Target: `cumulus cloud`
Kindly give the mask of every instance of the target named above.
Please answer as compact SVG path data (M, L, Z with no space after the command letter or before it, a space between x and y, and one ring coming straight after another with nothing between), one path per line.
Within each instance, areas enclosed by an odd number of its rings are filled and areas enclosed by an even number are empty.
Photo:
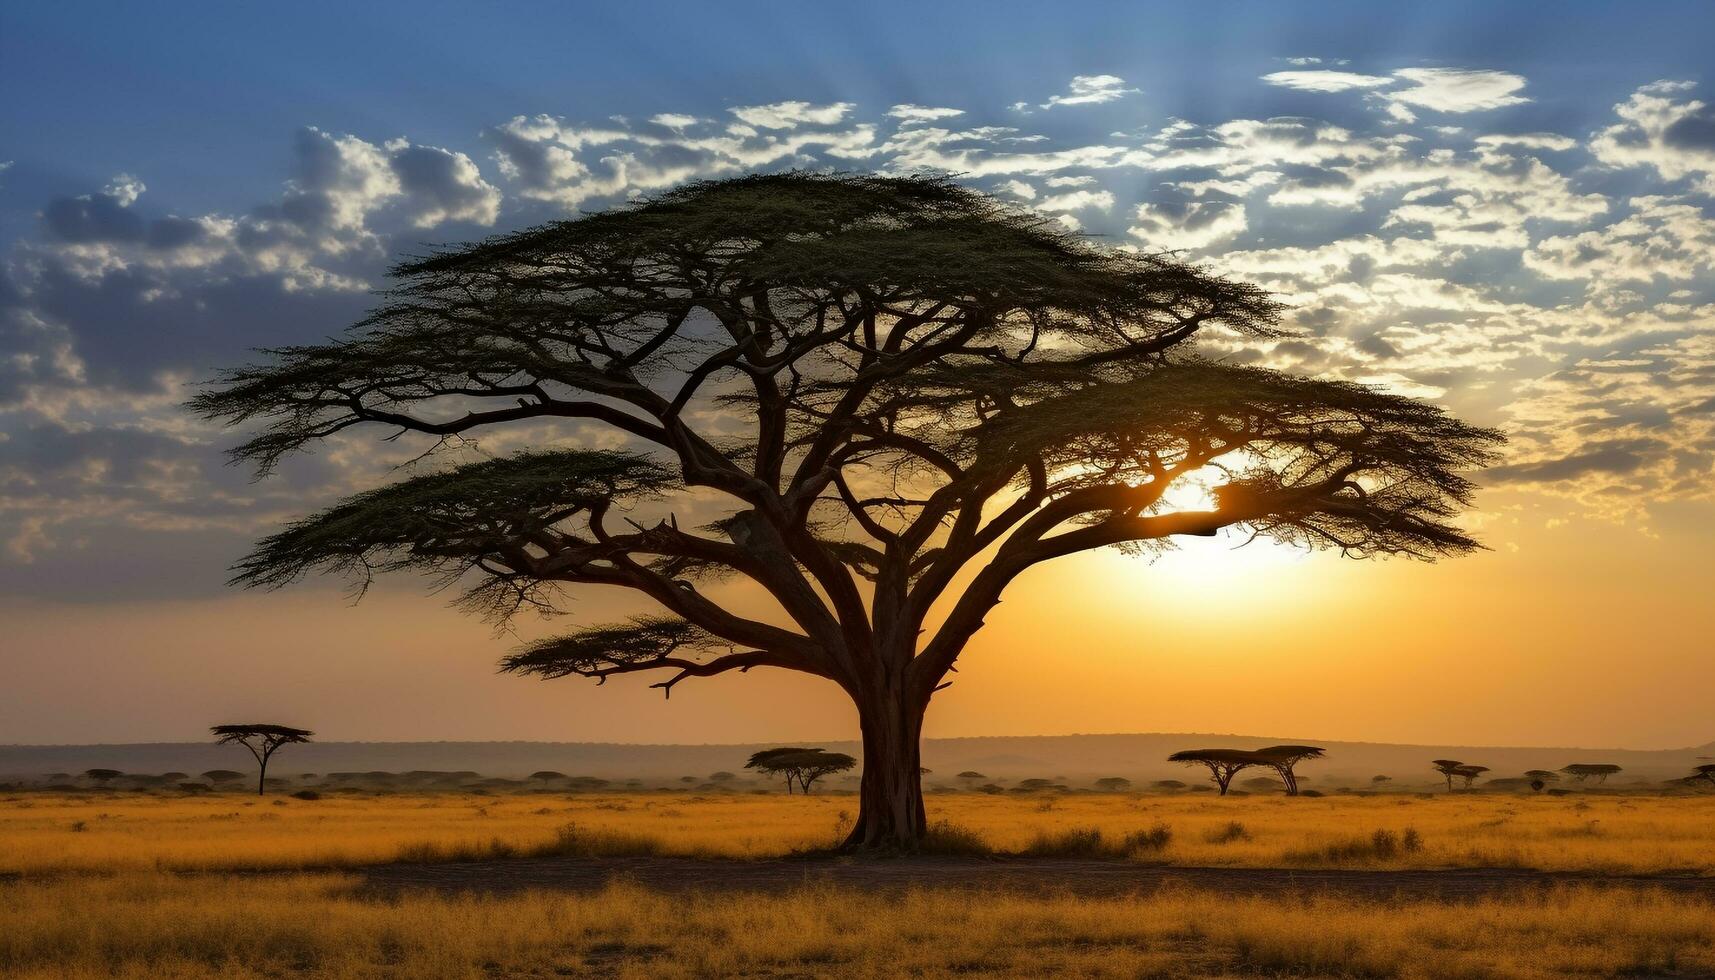
M791 129L805 124L826 126L839 123L856 106L844 102L818 106L804 101L788 101L777 103L733 108L729 111L743 122L756 127L768 129Z
M1688 281L1715 271L1715 222L1700 208L1680 198L1652 196L1631 199L1632 214L1601 229L1565 236L1545 237L1523 254L1524 263L1544 277L1561 280L1584 280L1594 288L1610 287L1614 282Z
M1193 201L1177 205L1145 202L1134 211L1135 224L1128 228L1128 234L1150 249L1200 249L1234 238L1248 227L1245 207L1240 203L1213 201Z
M1690 179L1700 194L1715 195L1715 112L1704 101L1679 98L1696 87L1691 81L1660 81L1639 88L1625 102L1613 107L1622 121L1602 129L1590 140L1590 151L1599 161L1617 168L1652 168L1661 178L1672 181Z

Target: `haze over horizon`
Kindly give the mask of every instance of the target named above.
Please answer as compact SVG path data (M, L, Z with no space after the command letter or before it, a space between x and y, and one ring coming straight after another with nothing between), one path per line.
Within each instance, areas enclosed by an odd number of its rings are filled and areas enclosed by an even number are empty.
M690 6L645 27L617 12L543 7L529 31L431 2L406 26L362 6L287 20L216 5L112 9L65 3L0 13L0 87L0 118L0 744L194 741L214 722L251 719L302 725L333 741L531 740L668 744L852 738L856 715L833 684L766 670L682 686L668 702L641 680L537 682L493 673L498 655L567 623L521 619L512 637L460 616L410 577L385 579L357 606L327 579L264 595L225 589L226 568L263 532L344 494L387 480L417 449L357 439L292 462L266 484L221 459L235 437L183 413L187 385L263 346L315 341L360 317L398 255L608 207L692 179L780 169L937 170L1117 246L1172 250L1280 293L1302 338L1253 345L1254 362L1428 397L1513 439L1468 521L1492 551L1436 564L1361 562L1218 537L1151 560L1103 552L1037 568L1012 587L929 712L926 736L1227 731L1415 744L1677 748L1708 745L1715 575L1715 83L1706 66L1715 13L1707 4L1410 13L1351 5L1110 10L1083 15L1020 4L771 10L769 17ZM644 608L591 591L573 605L573 620L607 621ZM791 40L834 35L847 43L805 51Z

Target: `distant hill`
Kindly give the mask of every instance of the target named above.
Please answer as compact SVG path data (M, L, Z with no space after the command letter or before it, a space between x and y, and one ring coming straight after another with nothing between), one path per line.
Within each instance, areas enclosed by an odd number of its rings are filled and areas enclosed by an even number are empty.
M1400 783L1437 782L1428 760L1445 757L1488 766L1495 777L1515 775L1531 768L1556 769L1573 762L1615 763L1625 768L1617 783L1634 778L1658 779L1685 774L1700 756L1715 756L1715 744L1667 750L1429 745L1329 741L1301 735L1265 737L1193 733L1038 736L999 736L927 739L922 753L931 783L971 769L993 778L1061 777L1082 781L1108 775L1143 780L1186 777L1187 769L1163 761L1169 753L1183 748L1220 747L1254 748L1277 743L1317 744L1328 749L1328 759L1303 765L1311 786L1361 785L1381 773ZM283 749L270 770L282 775L347 771L472 770L488 776L518 777L542 769L607 778L673 779L739 769L751 752L779 743L708 745L649 745L606 743L492 742L320 742ZM131 773L198 772L218 768L247 769L252 763L240 749L203 743L140 743L100 745L0 745L0 780L102 767ZM831 750L860 754L856 741L818 741Z

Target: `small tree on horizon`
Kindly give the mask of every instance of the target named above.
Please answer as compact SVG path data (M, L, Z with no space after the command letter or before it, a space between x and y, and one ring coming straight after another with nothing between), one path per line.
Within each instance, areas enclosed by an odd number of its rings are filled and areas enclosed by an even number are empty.
M1570 776L1576 781L1581 783L1593 778L1600 784L1604 783L1609 776L1623 771L1621 766L1613 764L1582 764L1574 763L1564 767L1559 771Z
M1121 792L1131 789L1132 781L1123 777L1105 777L1096 780L1094 784L1097 788L1106 792Z
M1352 382L1299 376L1244 363L1257 344L1282 338L1281 305L1261 289L1161 255L1098 247L1044 215L1012 207L945 177L778 173L688 184L627 206L406 260L381 305L339 339L266 352L267 363L231 370L190 402L201 417L259 427L233 454L266 474L287 456L367 427L422 437L426 449L500 426L553 444L418 475L358 495L269 536L236 566L236 585L273 588L323 569L356 576L411 568L470 585L463 603L501 621L524 609L560 610L566 589L600 584L640 592L663 611L534 643L502 661L502 669L549 678L661 671L666 694L684 680L771 667L822 677L840 687L857 708L865 764L849 849L915 849L927 832L919 753L925 711L1011 583L1041 563L1106 547L1153 553L1180 536L1214 536L1225 529L1355 556L1457 557L1479 546L1456 522L1475 490L1466 474L1492 462L1500 434L1464 424L1434 405ZM771 604L755 618L703 586L720 577L745 581ZM1186 507L1171 490L1202 481L1218 485ZM714 511L694 527L678 518L690 507Z
M1489 767L1478 765L1465 764L1457 767L1453 774L1464 780L1465 789L1471 789L1476 778L1486 772L1490 771Z
M266 768L271 757L283 744L308 743L314 733L306 730L271 724L231 724L212 726L210 730L218 744L240 744L250 751L259 764L258 795L265 795L266 781Z
M1299 796L1299 780L1294 767L1302 761L1325 758L1325 750L1320 747L1301 745L1276 745L1255 751L1263 764L1273 769L1285 787L1288 796Z
M1459 775L1458 771L1464 764L1458 760L1444 759L1432 760L1431 765L1441 774L1445 777L1447 788L1450 793L1453 789L1453 779Z
M1190 766L1200 765L1206 768L1219 789L1219 795L1227 795L1231 781L1237 773L1247 768L1266 764L1256 753L1244 750L1211 748L1178 751L1168 756L1168 761L1181 763Z
M202 772L201 776L215 786L236 781L243 779L245 774L238 771L219 769Z
M1691 776L1687 777L1687 782L1706 781L1715 787L1715 763L1696 765Z
M93 768L84 771L83 775L104 787L113 780L123 775L123 771L105 768Z
M566 774L557 771L544 770L531 773L528 778L539 781L545 786L549 783L556 780L563 780L567 778Z

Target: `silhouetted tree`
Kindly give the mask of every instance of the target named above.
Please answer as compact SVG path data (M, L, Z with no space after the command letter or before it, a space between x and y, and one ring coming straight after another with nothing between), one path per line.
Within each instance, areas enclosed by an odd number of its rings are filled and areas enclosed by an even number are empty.
M842 753L831 753L819 748L779 748L754 753L745 767L766 774L784 776L790 795L794 781L807 796L816 781L829 774L846 771L855 767L856 761L852 756Z
M1715 764L1702 764L1694 767L1692 775L1686 778L1688 782L1705 781L1715 786Z
M1593 777L1599 784L1604 783L1609 776L1622 771L1622 766L1611 764L1575 764L1564 766L1560 771L1570 776L1576 781L1581 783Z
M218 769L205 772L201 774L203 778L216 785L233 782L244 778L244 774L237 771Z
M1453 779L1458 775L1458 771L1463 765L1461 761L1448 759L1438 759L1431 762L1432 766L1445 777L1448 791L1451 792L1453 788Z
M1152 785L1156 788L1173 791L1187 788L1183 781L1172 779L1156 780Z
M1122 777L1105 777L1096 780L1094 785L1099 789L1108 792L1122 792L1130 789L1132 784L1130 780Z
M264 796L266 785L266 770L269 759L282 745L309 742L313 732L306 730L271 724L242 724L238 725L217 725L210 729L218 744L240 744L250 751L259 763L258 794Z
M1320 759L1325 756L1325 750L1319 747L1303 745L1276 745L1256 751L1263 764L1273 769L1285 786L1287 795L1296 796L1299 792L1298 778L1294 768L1300 762L1307 760Z
M1226 795L1233 777L1239 772L1247 768L1266 764L1256 753L1244 750L1215 748L1209 749L1182 750L1169 756L1167 761L1207 767L1222 796Z
M711 774L709 778L710 781L716 783L728 782L733 780L737 777L734 773L727 771L718 771Z
M503 424L553 422L588 441L475 462L365 492L265 539L236 569L236 584L276 588L316 569L356 574L411 568L472 582L464 603L503 620L522 608L555 608L562 588L592 583L636 590L667 611L536 643L502 661L503 669L551 678L665 671L664 692L686 679L768 666L822 676L841 686L857 707L865 758L859 808L848 847L914 847L926 830L918 745L927 706L1010 583L1041 562L1097 548L1155 549L1177 535L1214 535L1224 528L1359 555L1454 556L1478 546L1454 521L1474 489L1463 473L1489 463L1500 436L1459 422L1432 405L1360 385L1198 357L1197 336L1208 329L1228 343L1280 338L1279 305L1262 291L1162 256L1095 247L1041 214L1013 209L945 178L785 173L690 184L645 201L404 262L384 303L339 340L268 352L269 363L233 370L190 402L203 417L262 427L233 454L267 472L289 454L365 425L448 440ZM779 615L751 618L698 584L721 575L745 579L771 597ZM1174 506L1170 486L1220 467L1211 505ZM722 512L699 528L681 525L676 510L718 500ZM628 440L625 449L589 448L613 434ZM651 522L620 520L634 506L651 511Z
M966 770L958 774L956 778L962 781L972 782L986 780L988 777L981 773L973 770Z
M104 787L113 780L123 775L122 771L104 768L93 768L85 771L83 775Z
M1474 780L1484 773L1490 771L1489 767L1465 764L1457 767L1453 774L1463 779L1465 788L1469 789L1473 786Z
M545 786L550 782L558 780L563 780L567 778L565 774L561 772L548 770L533 772L529 778L540 781Z
M1391 781L1391 777L1386 775L1381 775L1379 774L1372 777L1371 780L1372 785L1379 788L1383 784Z

